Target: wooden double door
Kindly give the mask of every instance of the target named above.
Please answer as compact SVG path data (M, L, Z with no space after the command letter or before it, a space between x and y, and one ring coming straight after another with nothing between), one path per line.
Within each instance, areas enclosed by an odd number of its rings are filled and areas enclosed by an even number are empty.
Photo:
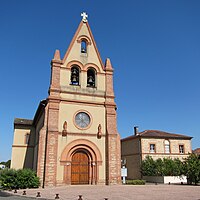
M83 151L78 151L72 156L71 171L71 184L89 184L89 158L87 154Z

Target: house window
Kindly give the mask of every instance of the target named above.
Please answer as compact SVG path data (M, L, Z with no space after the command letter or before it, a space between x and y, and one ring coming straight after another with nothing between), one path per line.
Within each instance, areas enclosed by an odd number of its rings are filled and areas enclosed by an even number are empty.
M164 143L165 145L165 153L170 153L170 142L167 140L166 139Z
M81 53L87 53L87 44L85 40L82 40L81 43Z
M179 145L179 152L180 154L184 154L184 145Z
M95 87L95 70L93 69L88 69L87 74L87 86L90 87Z
M75 66L71 68L71 85L79 85L79 68L76 66Z
M155 153L155 144L150 144L150 153Z

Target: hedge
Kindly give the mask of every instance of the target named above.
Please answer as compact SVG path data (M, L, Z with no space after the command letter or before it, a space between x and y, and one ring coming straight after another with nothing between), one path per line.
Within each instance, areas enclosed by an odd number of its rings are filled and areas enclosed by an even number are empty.
M21 169L17 170L13 169L5 169L0 171L0 184L3 189L17 189L34 188L38 188L40 185L39 178L37 177L35 172L30 169Z
M146 181L144 180L126 180L126 184L131 185L145 185Z

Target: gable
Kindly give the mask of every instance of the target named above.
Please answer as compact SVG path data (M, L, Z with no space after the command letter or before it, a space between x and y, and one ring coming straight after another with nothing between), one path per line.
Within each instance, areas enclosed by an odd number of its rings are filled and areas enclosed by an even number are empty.
M81 63L84 69L86 69L89 64L91 64L99 69L99 72L103 72L103 64L99 53L91 31L89 26L88 22L85 23L81 21L77 30L67 51L63 59L63 64L64 66L68 66L68 63L73 62ZM87 52L85 53L81 53L81 41L83 40L87 41Z

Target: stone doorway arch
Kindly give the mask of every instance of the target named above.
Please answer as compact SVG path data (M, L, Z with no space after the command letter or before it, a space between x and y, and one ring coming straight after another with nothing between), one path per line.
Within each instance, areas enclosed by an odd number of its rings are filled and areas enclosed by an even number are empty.
M99 178L99 166L102 165L102 157L100 152L97 146L92 142L88 140L83 139L79 139L71 142L65 147L61 155L61 157L60 161L61 165L64 165L64 171L63 180L65 184L98 184ZM84 175L85 172L85 178L80 178L80 176ZM75 173L78 173L77 177L75 177ZM83 162L80 161L83 160Z

